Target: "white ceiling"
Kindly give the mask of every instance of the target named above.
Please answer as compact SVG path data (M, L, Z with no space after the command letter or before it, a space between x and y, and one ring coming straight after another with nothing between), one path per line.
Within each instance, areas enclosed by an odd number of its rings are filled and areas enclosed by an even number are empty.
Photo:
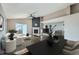
M25 18L29 16L29 14L34 13L32 12L36 12L35 15L36 16L43 16L48 14L51 13L55 12L61 9L65 8L71 4L67 3L2 3L2 6L7 17L8 18Z

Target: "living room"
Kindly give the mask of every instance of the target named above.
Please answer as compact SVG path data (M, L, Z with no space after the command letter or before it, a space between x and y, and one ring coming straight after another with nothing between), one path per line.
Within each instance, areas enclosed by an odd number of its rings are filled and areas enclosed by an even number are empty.
M79 51L78 46L79 45L78 38L79 40L78 32L79 28L78 27L79 23L78 25L79 19L78 21L79 15L79 7L78 9L79 5L79 4L75 3L1 3L0 6L0 19L1 17L0 23L1 21L0 26L0 54L3 55L77 55L79 54L78 51ZM52 41L53 39L53 43Z

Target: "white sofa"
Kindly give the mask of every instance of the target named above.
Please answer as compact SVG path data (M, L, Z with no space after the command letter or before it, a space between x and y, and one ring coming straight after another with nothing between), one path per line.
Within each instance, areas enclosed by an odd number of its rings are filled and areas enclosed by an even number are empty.
M71 41L67 40L63 50L64 54L77 55L79 55L79 41Z
M16 44L17 45L25 44L24 43L24 39L27 37L22 34L15 34Z

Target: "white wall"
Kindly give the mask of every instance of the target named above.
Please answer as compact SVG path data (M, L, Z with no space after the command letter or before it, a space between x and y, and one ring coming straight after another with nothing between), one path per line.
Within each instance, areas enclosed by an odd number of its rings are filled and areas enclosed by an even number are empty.
M57 22L64 21L64 38L68 40L77 41L79 41L79 13L75 13L77 14L74 14L62 17L50 20L51 21L45 21L45 23L52 23ZM43 21L42 23L44 23Z
M64 23L64 28L65 34L64 35L65 39L66 39L74 41L79 41L79 13L75 14L72 14L74 15L68 16L69 17L65 18Z

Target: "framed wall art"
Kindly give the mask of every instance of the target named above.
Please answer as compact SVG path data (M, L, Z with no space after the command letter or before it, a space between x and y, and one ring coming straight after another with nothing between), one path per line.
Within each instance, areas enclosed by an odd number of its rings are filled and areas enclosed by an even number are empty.
M0 13L0 30L3 30L3 23L4 19L2 15Z

